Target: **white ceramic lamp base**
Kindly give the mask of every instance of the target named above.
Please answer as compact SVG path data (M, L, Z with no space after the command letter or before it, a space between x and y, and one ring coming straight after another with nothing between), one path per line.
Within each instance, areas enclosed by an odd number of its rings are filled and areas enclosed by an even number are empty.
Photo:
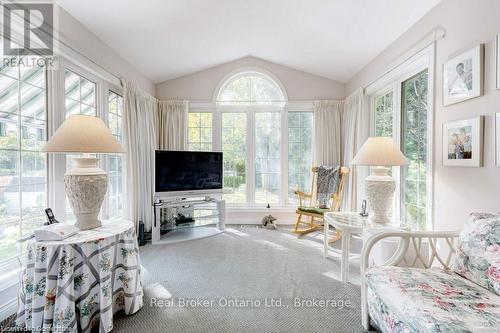
M73 158L77 165L65 174L64 179L66 193L74 214L76 218L76 222L75 226L82 230L94 229L102 225L98 217L103 200L107 189L108 179L107 173L97 166L99 158L87 157Z
M365 179L365 189L367 197L367 201L370 208L370 221L377 224L385 224L390 223L389 213L392 205L396 184L395 180L387 174L387 168L374 168L371 175Z

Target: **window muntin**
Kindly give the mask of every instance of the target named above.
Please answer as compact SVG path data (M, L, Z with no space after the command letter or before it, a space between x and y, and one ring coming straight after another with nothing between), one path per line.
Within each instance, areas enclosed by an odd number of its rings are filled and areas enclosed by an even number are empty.
M42 67L16 67L0 66L0 123L3 124L0 139L0 232L3 237L0 243L0 263L8 261L17 255L19 250L17 240L30 234L45 221L43 210L47 205L47 181L46 156L40 150L46 140L46 70Z
M410 163L402 168L403 198L402 202L405 221L413 227L422 230L426 230L427 218L427 158L427 138L428 84L428 70L424 70L416 75L402 82L401 89L402 101L401 148Z
M212 151L213 147L212 142L212 113L208 112L190 112L188 116L188 146L189 150L194 151Z
M217 103L221 105L254 105L258 104L265 105L275 104L282 105L285 100L283 93L279 86L270 78L262 73L254 72L243 72L234 76L225 82L220 91L217 97Z
M298 190L305 192L309 192L311 188L312 147L313 127L313 112L289 112L288 115L288 199L289 203L298 203L297 197L294 192Z
M246 113L238 112L224 112L222 115L222 149L224 156L224 199L229 203L247 203L247 168L246 164L247 150L246 144L247 130L247 117Z
M123 174L123 158L122 154L109 154L105 156L107 162L106 167L109 181L107 199L107 215L110 219L123 217L123 208L124 194L123 185L124 181ZM123 143L123 132L122 128L123 120L123 97L112 91L108 91L108 126L118 142Z
M281 129L280 122L281 116L279 112L255 112L255 161L254 165L255 171L255 203L279 203L280 199L281 155Z

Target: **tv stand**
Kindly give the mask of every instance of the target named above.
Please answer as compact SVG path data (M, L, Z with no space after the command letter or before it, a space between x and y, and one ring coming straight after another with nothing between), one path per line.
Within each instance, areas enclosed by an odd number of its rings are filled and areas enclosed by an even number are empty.
M194 196L171 197L173 196L163 197L159 196L155 197L154 206L154 218L152 230L152 244L166 244L204 238L222 233L225 227L225 200L221 199L221 196ZM162 209L169 208L190 207L194 207L208 204L215 204L217 214L213 214L212 217L218 216L217 222L197 223L196 221L192 224L188 223L184 223L176 225L171 225L166 234L162 235L161 225L162 221L160 219Z

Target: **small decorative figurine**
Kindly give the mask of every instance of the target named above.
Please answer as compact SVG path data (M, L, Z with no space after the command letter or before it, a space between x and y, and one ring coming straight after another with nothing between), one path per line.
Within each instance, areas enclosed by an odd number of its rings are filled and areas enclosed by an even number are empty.
M274 225L274 221L276 221L276 218L271 215L266 215L262 220L262 226L268 229L273 230L277 229L275 223Z

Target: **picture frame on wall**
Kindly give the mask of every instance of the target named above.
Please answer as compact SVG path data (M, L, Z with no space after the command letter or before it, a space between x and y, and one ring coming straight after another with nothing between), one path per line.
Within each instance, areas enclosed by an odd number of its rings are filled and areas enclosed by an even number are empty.
M449 122L443 124L443 157L443 165L448 166L471 167L481 167L483 164L483 140L484 118L483 116L477 116L477 117Z
M483 95L483 69L484 45L480 44L472 48L449 60L443 64L443 105L446 106L457 103Z
M497 34L496 37L496 89L500 90L500 34Z
M500 167L500 112L497 112L495 115L495 147L496 155L495 153L496 166L499 167Z

